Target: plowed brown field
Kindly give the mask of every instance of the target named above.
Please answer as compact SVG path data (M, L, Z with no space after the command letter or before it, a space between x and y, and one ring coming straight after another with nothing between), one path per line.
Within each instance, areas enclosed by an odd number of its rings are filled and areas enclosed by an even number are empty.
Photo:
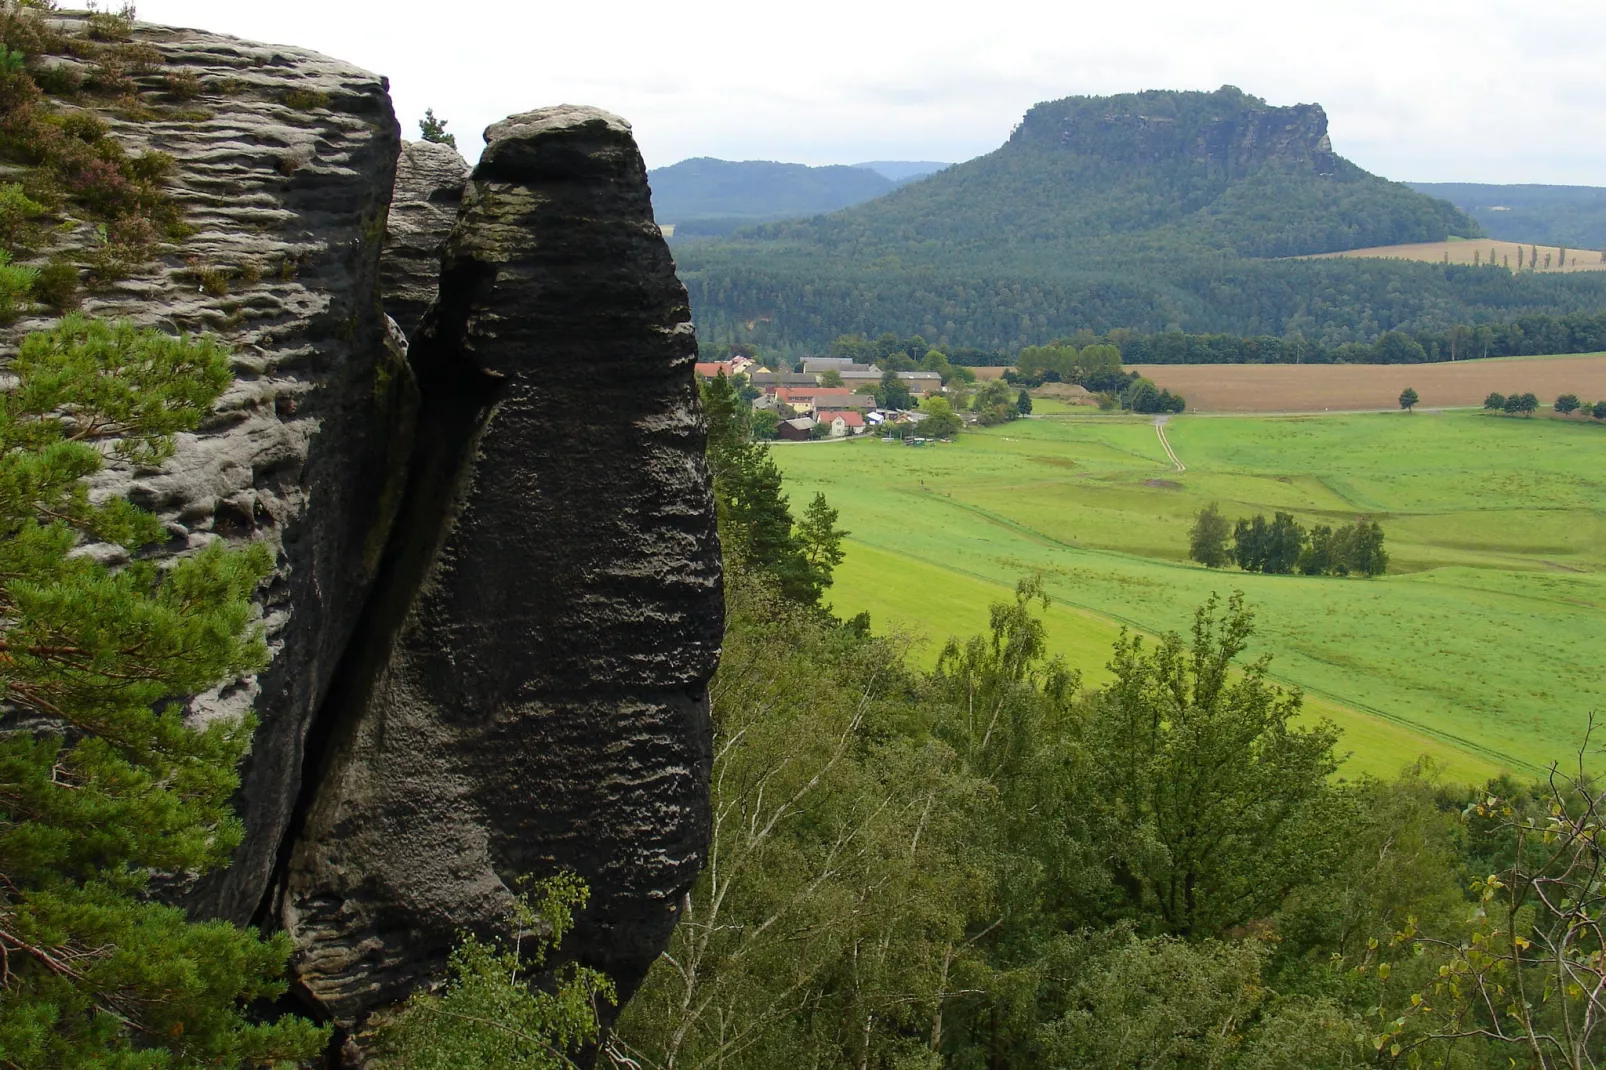
M1591 402L1606 398L1606 353L1576 356L1493 359L1410 365L1142 365L1130 366L1160 386L1183 395L1191 412L1305 412L1397 409L1399 395L1407 386L1417 390L1422 408L1478 406L1489 393L1534 392L1546 408L1559 394L1572 393Z

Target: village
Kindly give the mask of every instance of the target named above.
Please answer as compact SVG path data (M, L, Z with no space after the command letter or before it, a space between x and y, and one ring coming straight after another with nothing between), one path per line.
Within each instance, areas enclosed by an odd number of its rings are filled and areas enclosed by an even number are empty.
M696 363L698 379L713 379L721 374L745 390L753 408L755 436L787 441L843 439L881 429L912 442L908 432L931 415L915 407L924 399L942 395L944 388L940 373L922 370L892 372L911 399L907 408L882 407L877 400L886 373L874 366L843 357L813 357L803 360L801 371L771 371L745 355L721 361ZM764 414L773 414L773 422Z

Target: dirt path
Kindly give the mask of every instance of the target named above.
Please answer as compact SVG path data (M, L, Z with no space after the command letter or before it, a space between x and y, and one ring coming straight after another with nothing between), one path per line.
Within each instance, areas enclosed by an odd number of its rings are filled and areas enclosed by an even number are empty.
M1177 472L1186 472L1186 466L1179 459L1166 438L1164 427L1171 417L1167 415L1157 415L1154 420L1154 424L1160 442L1165 452L1173 463Z

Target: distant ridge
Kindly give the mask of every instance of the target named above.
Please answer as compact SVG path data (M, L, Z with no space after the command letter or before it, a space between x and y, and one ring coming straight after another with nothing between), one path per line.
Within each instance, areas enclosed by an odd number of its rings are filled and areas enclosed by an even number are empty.
M918 179L951 166L949 163L932 161L871 161L851 165L855 167L869 169L877 172L897 183L902 183Z
M1432 183L1407 183L1415 190L1450 201L1478 222L1487 235L1498 239L1597 250L1606 249L1606 187L1524 184Z

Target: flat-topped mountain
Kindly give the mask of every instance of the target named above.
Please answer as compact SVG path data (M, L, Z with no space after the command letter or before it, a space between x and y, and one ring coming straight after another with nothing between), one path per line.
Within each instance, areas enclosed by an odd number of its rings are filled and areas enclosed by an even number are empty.
M1073 97L1032 107L1004 145L990 154L961 163L892 195L818 223L768 232L774 236L895 248L910 238L986 249L1023 242L1052 247L1062 257L1103 256L1083 241L1113 235L1142 235L1161 252L1188 246L1227 249L1244 256L1279 257L1480 233L1474 221L1448 203L1370 174L1333 152L1326 114L1318 104L1276 108L1231 86L1210 93L1154 91L1109 97Z
M1304 261L1294 257L1482 235L1476 220L1451 203L1366 171L1342 156L1318 103L1277 106L1230 86L1211 92L1149 91L1105 97L1070 97L1033 106L999 149L833 214L747 226L724 240L678 241L676 256L691 295L701 336L714 342L741 341L803 354L846 332L918 334L944 348L1016 349L1085 330L1190 331L1301 336L1330 345L1370 340L1391 329L1444 330L1452 324L1506 320L1527 313L1562 314L1596 308L1606 296L1606 280L1541 278L1442 264L1374 260Z

